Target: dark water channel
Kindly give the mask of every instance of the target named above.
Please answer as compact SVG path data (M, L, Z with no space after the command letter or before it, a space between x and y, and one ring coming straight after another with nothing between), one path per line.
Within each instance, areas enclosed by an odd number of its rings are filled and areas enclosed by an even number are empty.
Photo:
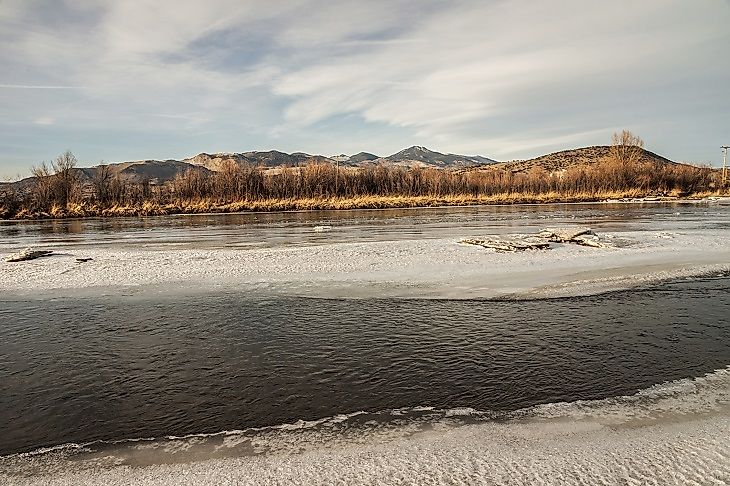
M526 301L450 300L342 300L272 297L231 293L146 297L61 298L43 301L0 298L0 455L56 444L207 432L279 424L363 410L374 411L413 406L470 407L480 410L513 410L541 403L601 398L629 394L657 383L704 374L730 364L730 280L726 277L663 284L652 288L578 298Z

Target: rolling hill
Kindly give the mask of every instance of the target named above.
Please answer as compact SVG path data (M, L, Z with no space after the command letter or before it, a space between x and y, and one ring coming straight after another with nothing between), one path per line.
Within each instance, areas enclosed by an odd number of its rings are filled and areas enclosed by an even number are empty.
M564 170L571 167L587 164L587 165L595 163L609 156L611 146L590 146L581 148L560 151L530 159L498 163L487 166L478 167L477 170L492 170L496 169L507 170L513 172L525 172L537 167L549 172ZM644 149L640 149L641 153L639 160L643 162L654 162L674 164L676 163L664 157Z

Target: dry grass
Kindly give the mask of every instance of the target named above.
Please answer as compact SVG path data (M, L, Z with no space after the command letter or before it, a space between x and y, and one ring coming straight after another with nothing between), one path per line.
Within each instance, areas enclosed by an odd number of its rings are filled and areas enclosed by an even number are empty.
M131 217L182 214L297 211L302 210L339 210L405 208L451 206L531 204L590 202L614 199L647 197L653 194L636 189L623 191L613 192L564 194L555 192L537 194L517 193L507 193L491 195L472 195L466 194L411 196L381 196L375 195L351 197L266 199L223 202L210 199L196 199L184 200L166 204L158 204L147 201L137 205L119 205L103 208L95 204L85 203L69 203L65 209L54 205L49 212L32 212L24 209L14 215L14 219L71 218L98 217ZM720 195L716 192L703 192L690 195L690 199ZM665 199L677 198L679 194L666 196Z

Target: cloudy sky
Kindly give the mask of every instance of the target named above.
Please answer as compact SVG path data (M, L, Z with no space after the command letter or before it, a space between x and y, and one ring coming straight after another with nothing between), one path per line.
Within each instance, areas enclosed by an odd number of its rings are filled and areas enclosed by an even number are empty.
M28 167L70 148L84 165L145 158L181 158L201 152L279 149L332 155L367 150L383 156L415 143L444 152L478 154L503 160L529 157L564 148L607 143L613 130L628 128L642 136L651 150L677 160L720 164L720 145L730 143L730 0L557 1L487 0L468 1L192 0L0 0L0 178L27 175Z

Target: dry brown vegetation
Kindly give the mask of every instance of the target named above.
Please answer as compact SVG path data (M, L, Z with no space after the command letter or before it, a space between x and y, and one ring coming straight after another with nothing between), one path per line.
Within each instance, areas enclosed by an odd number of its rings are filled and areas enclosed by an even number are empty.
M0 218L161 215L181 213L412 207L422 206L596 201L615 198L653 196L682 196L718 194L719 172L711 168L644 160L640 157L643 141L629 132L615 135L610 153L596 163L573 166L550 173L538 165L520 173L504 168L459 172L445 170L380 166L340 169L328 164L318 164L267 171L262 168L228 161L216 172L192 169L178 176L170 183L158 186L145 182L124 181L102 167L85 190L74 177L75 157L69 152L56 159L50 169L45 165L33 169L36 180L34 190L23 198L11 190L0 193Z

